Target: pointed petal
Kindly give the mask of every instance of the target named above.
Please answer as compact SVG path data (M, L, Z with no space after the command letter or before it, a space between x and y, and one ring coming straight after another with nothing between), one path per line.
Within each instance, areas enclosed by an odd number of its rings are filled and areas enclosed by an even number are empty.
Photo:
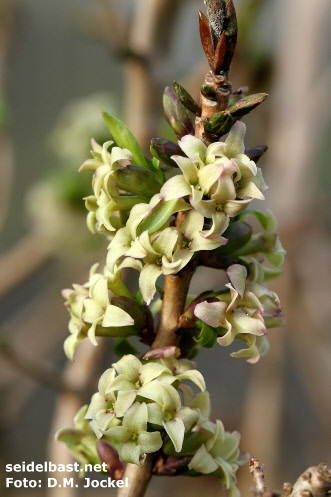
M139 372L142 366L142 364L138 358L131 354L124 356L118 361L112 365L116 370L119 375L123 374L127 376L133 383L137 382L139 377Z
M139 403L137 402L131 406L131 407L126 413L123 420L123 426L129 428L133 432L138 433L142 431L147 431L147 426L148 412L146 403Z
M162 269L158 266L154 264L146 264L143 268L140 274L139 282L139 286L143 297L146 303L149 304L153 298L156 291L156 281L162 273Z
M180 452L182 448L183 441L185 432L185 427L183 421L177 418L178 419L163 422L163 426L165 429L170 438L173 443L176 452Z
M199 183L204 194L208 194L209 191L213 185L217 182L221 175L224 169L223 164L215 163L208 165L199 170L198 176L199 178Z
M198 171L197 167L189 158L180 156L172 156L172 158L177 164L181 170L187 184L192 185L196 184L198 181Z
M215 327L219 327L221 322L225 320L225 311L228 305L224 302L209 302L205 301L196 305L194 312L195 316L210 326Z
M109 305L106 309L103 320L102 325L104 327L112 327L133 326L134 324L134 319L126 312L118 307L113 305Z
M203 474L208 474L212 473L218 469L218 465L214 459L211 455L206 449L204 443L197 451L188 466L190 470L191 469Z
M114 410L117 418L124 416L127 411L132 405L136 399L137 393L133 391L119 391L117 395L117 399L114 405Z
M191 135L185 135L178 143L180 147L183 151L190 159L194 159L197 153L202 162L204 163L206 159L207 151L207 146L199 139Z
M166 200L166 201L174 199L183 197L190 194L191 190L190 185L186 181L183 175L176 175L168 180L163 186L160 191L160 198Z
M119 449L119 457L122 462L130 463L135 465L142 466L143 464L144 463L140 461L140 449L139 445L134 442L128 442L120 444Z
M234 264L228 268L226 272L228 276L230 281L241 297L243 297L245 290L247 275L247 268L239 264Z
M152 245L155 251L161 254L164 254L167 259L171 261L174 248L178 238L178 233L177 229L169 228L165 228L158 237L153 243Z
M138 443L143 453L152 453L157 451L162 447L163 443L160 433L160 432L156 431L152 432L145 432L147 431L139 433L138 439Z
M225 142L226 144L226 155L229 159L234 158L238 155L244 153L245 149L244 143L244 139L246 132L246 127L244 123L238 120L231 129Z
M139 379L142 385L145 385L159 376L163 373L167 373L171 375L172 375L172 372L165 366L163 364L157 363L152 362L152 363L145 364L141 369L139 373Z

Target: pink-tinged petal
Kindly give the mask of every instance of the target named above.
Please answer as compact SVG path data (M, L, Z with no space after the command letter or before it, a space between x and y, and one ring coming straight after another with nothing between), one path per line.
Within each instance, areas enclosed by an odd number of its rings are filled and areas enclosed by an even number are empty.
M225 313L227 306L225 302L211 302L203 301L195 306L194 313L196 317L210 326L215 328L219 326L221 322L225 320Z
M231 129L225 142L226 144L226 155L229 159L234 158L239 154L243 154L245 150L244 139L246 132L246 127L244 123L238 120Z
M162 264L164 272L164 274L172 274L178 271L175 270L180 266L181 262L181 260L178 260L173 262L169 262L167 258L164 255L162 258Z
M252 335L262 336L267 334L267 329L264 323L262 316L259 314L255 314L254 317L247 316L247 315L242 309L237 309L229 318L231 322L232 326L236 333L236 334L243 333L254 334Z
M216 190L210 197L215 200L218 204L222 204L230 200L234 200L236 197L236 190L233 181L232 177L227 173L223 173L219 178Z
M239 294L238 293L232 286L229 282L229 284L224 285L230 289L231 300L228 306L227 311L228 312L234 310L236 303L237 298Z
M216 157L221 157L225 156L226 145L225 142L215 142L208 146L207 152L206 163L207 164L214 162Z
M190 249L195 252L205 250L213 250L227 243L226 239L220 236L218 236L214 238L206 238L202 236L202 232L200 232L200 233L192 242L190 246Z
M215 201L213 200L202 200L203 194L201 190L197 190L192 187L192 193L189 198L191 204L193 208L203 216L209 218L211 218L213 214L215 211Z
M207 146L199 139L191 135L185 135L178 143L180 147L187 156L191 159L195 158L197 153L200 159L204 163L206 159L207 151Z
M185 179L185 180L189 185L193 185L197 183L198 181L198 170L196 165L188 158L180 156L172 156L172 158L177 164L181 170Z
M243 297L245 290L247 275L247 268L242 265L238 264L234 264L228 268L226 272L228 276L230 281L241 297Z
M217 181L221 175L224 169L223 164L214 163L204 167L200 170L198 174L199 180L199 184L204 194L207 194L211 188Z
M233 217L237 215L241 212L246 209L252 200L252 198L248 198L250 199L242 200L230 200L225 203L223 207L223 211L230 217Z
M168 180L161 189L160 194L160 198L166 200L166 201L175 199L183 197L187 195L190 195L191 191L190 185L186 181L183 175L176 175Z
M227 228L229 224L229 217L223 212L215 212L212 216L213 223L211 228L207 231L200 232L201 236L205 238L210 239L220 238ZM224 238L222 238L222 242L221 245L225 245L228 241Z
M111 163L112 167L117 161L122 166L131 161L133 157L132 153L128 150L126 149L122 149L118 147L113 147L112 151L111 152Z

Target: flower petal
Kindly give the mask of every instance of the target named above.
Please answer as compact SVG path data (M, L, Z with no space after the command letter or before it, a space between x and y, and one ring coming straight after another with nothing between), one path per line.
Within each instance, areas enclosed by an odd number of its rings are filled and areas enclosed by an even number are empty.
M170 200L183 197L190 194L191 190L190 185L186 181L183 175L176 175L169 179L162 187L160 191L160 198L166 200Z
M177 419L172 420L163 422L163 426L170 438L173 443L176 452L180 452L182 448L185 431L185 427L183 422L182 420L177 418Z
M199 139L191 135L185 135L178 143L180 147L189 158L191 159L195 158L197 153L202 162L204 163L206 159L207 151L207 146Z
M234 158L239 154L243 154L245 150L244 139L246 132L246 128L245 124L241 121L237 121L231 129L225 141L226 147L225 154L229 159Z
M177 164L181 170L187 184L192 185L196 184L198 181L198 170L196 165L188 158L180 156L172 156L172 158Z
M130 326L134 325L134 319L126 312L118 307L113 305L109 305L106 309L103 320L102 325L104 327L115 327Z
M162 269L158 266L154 264L146 264L143 268L140 274L139 283L139 287L141 291L143 298L148 305L153 298L156 291L156 281L162 273Z
M132 405L136 399L137 393L133 391L119 391L117 395L117 399L114 405L114 410L117 418L124 416L125 414Z
M228 268L226 272L228 276L230 281L235 289L239 294L242 298L243 297L245 289L247 276L247 268L242 265L238 264L234 264Z
M162 447L163 443L160 432L159 431L149 432L145 432L147 431L139 433L138 439L138 443L143 453L152 453L157 451Z
M188 466L190 470L191 469L203 474L208 474L212 473L218 469L218 465L214 459L211 455L207 450L204 443L197 451L194 455Z
M142 366L142 364L138 358L131 354L129 354L124 356L118 361L112 365L116 370L119 375L123 374L129 378L134 383L138 380L139 376L139 372Z
M196 305L194 313L196 317L210 326L215 327L219 327L221 322L225 320L225 311L228 305L224 302L209 302L205 301Z

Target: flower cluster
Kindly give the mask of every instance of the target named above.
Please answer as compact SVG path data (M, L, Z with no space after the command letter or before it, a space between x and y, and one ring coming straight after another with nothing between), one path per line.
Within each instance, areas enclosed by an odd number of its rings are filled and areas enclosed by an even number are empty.
M174 357L150 362L143 364L134 355L125 355L101 376L97 393L93 395L92 399L86 414L86 419L90 419L97 438L105 437L118 447L119 455L122 461L141 465L147 453L155 452L161 448L163 444L161 433L165 431L171 440L176 451L180 451L183 444L184 436L198 420L199 416L197 410L183 406L177 389L182 380L188 379L197 385L201 390L205 390L205 383L201 373L194 369L194 363L187 360L178 360Z
M139 235L137 232L137 228L143 219L159 201L158 196L154 195L149 204L137 204L131 211L126 227L119 229L108 248L107 267L112 272L119 258L123 256L142 261L143 267L140 275L139 284L144 300L149 304L155 294L157 278L162 274L175 274L187 265L197 251L204 250L212 250L226 243L226 239L220 236L214 237L207 231L203 231L204 223L204 216L194 210L189 211L183 224L179 227L169 226L169 220L158 230L151 234L146 230ZM188 204L180 202L175 206L174 211L183 210L189 208Z
M100 464L100 459L97 450L97 439L90 422L85 419L88 406L84 405L79 410L74 419L74 428L70 427L65 427L58 430L55 435L55 439L58 441L66 444L73 457L81 463L80 475L83 476L85 471L85 464Z
M72 360L77 345L84 339L88 337L93 345L97 345L96 336L129 336L137 333L142 326L144 321L143 312L135 301L131 298L130 294L120 279L120 271L129 263L131 267L135 265L140 270L139 261L129 261L124 262L110 274L105 267L103 274L97 272L98 264L91 267L89 281L83 285L74 284L72 289L63 289L62 294L66 301L65 304L70 314L69 328L70 334L64 343L64 349L68 358Z
M261 355L267 351L266 335L268 328L284 326L285 320L279 300L277 295L261 284L247 281L247 269L238 263L228 268L227 273L230 283L226 284L228 291L213 294L213 298L197 299L194 303L194 318L199 320L216 329L218 336L217 340L220 345L228 346L237 338L248 342L249 348L232 353L232 357L249 357L248 361L253 363L257 361ZM189 311L186 318L193 319Z
M226 225L224 218L236 216L246 208L253 199L264 199L262 192L267 188L264 182L260 168L245 154L244 138L246 130L245 124L238 120L231 130L225 142L215 142L207 147L200 139L190 135L184 136L178 143L187 157L177 156L171 156L183 173L170 178L163 186L159 195L165 200L188 197L191 206L206 218L212 218L213 222L212 228L214 235L221 235Z
M118 169L130 163L133 156L129 150L120 148L115 146L109 151L114 142L109 140L101 146L96 141L91 139L93 159L86 160L80 168L80 171L89 170L94 171L92 183L94 194L86 198L86 207L89 211L87 222L89 228L92 233L96 231L108 233L115 231L121 224L120 219L112 214L113 212L130 209L140 200L135 197L127 197L121 196L115 179L114 174Z

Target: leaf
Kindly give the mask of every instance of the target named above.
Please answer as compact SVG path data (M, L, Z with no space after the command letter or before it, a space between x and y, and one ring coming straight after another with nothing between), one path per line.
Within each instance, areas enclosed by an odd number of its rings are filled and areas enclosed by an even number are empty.
M215 344L217 340L217 334L216 330L205 323L201 322L202 326L201 327L201 331L198 337L199 338L194 338L195 342L199 344L201 347L208 348L212 348Z
M114 345L113 350L116 355L121 358L122 357L129 354L136 355L139 353L139 350L131 344L131 342L126 338L121 337L117 337Z
M231 128L234 123L232 116L226 111L222 111L215 114L209 118L205 120L204 125L204 129L206 133L221 136L229 132Z
M179 199L169 200L170 201L161 200L150 212L142 221L138 226L137 230L137 234L139 235L147 230L149 234L152 234L163 226L172 214Z
M200 109L198 105L193 98L187 91L184 87L180 85L175 81L174 81L173 85L175 93L182 104L185 107L191 112L197 115L200 111Z
M131 165L126 166L126 167L118 169L114 174L118 187L128 192L136 194L140 197L149 201L152 196L160 191L162 184L155 173L139 166Z
M214 61L213 70L215 74L218 74L221 70L226 54L226 39L225 32L223 31L221 36L216 47Z
M227 109L233 117L237 119L242 117L250 112L262 103L269 95L265 93L256 93L258 94L253 94L243 98L239 100Z
M213 68L214 62L214 47L212 39L210 30L209 23L205 15L199 10L199 23L201 43L211 68Z
M111 115L106 112L102 112L102 115L108 127L110 132L116 143L119 147L128 149L133 155L133 159L132 159L135 164L148 169L152 169L148 165L145 159L137 141L134 136L124 123L115 117Z
M231 224L223 234L224 237L228 239L227 244L217 249L216 253L223 254L230 254L234 251L248 243L250 239L252 234L252 230L251 226L247 223L242 221L236 221Z

